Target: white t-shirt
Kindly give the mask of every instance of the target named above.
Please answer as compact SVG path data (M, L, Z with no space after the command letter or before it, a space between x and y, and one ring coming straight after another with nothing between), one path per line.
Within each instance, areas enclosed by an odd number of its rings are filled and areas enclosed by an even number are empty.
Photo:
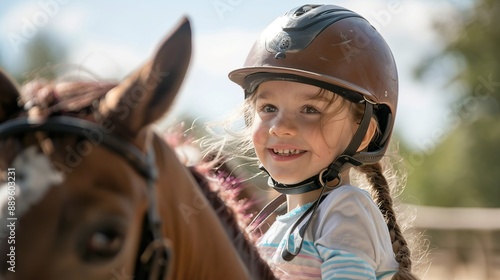
M271 265L281 279L390 279L398 267L393 251L387 226L380 211L373 201L369 193L356 187L345 185L337 188L327 195L318 208L314 218L306 231L301 251L290 263L282 259L281 254L286 238L289 238L289 246L294 247L294 239L287 234L290 227L312 204L306 204L278 217L271 227L261 238L258 243L259 250L264 259ZM301 226L294 231L296 235Z

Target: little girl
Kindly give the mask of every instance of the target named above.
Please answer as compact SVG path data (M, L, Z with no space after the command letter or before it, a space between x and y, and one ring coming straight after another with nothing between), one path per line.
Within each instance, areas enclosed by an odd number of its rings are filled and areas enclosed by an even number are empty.
M231 72L228 77L243 88L245 93L245 118L250 142L263 170L269 175L269 185L282 194L267 205L250 224L249 232L266 231L257 244L263 256L282 279L417 279L411 272L410 252L396 219L388 184L379 162L386 152L393 128L398 96L398 80L395 61L388 45L378 32L360 15L342 7L330 5L305 5L291 10L267 27L251 49L244 67ZM353 166L365 174L374 191L374 199L365 191L350 184L349 170ZM278 216L267 231L265 227L273 215L285 208L287 213Z

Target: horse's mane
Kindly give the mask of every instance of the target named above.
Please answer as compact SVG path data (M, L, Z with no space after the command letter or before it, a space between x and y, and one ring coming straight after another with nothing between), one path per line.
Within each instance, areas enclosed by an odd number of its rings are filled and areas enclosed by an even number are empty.
M251 265L250 270L255 271L260 275L260 279L275 279L274 274L268 265L260 256L258 252L241 226L247 224L245 217L245 206L234 199L237 196L221 194L226 191L231 192L236 191L233 189L239 187L232 184L224 184L224 173L216 180L208 180L211 176L206 168L194 167L189 167L190 170L201 189L225 226L225 229L237 250L245 253L242 259L245 263ZM233 205L233 208L227 205Z

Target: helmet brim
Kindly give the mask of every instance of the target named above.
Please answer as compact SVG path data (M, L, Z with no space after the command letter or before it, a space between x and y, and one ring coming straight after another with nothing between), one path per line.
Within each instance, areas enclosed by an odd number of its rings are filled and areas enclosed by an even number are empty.
M284 67L266 66L260 66L258 67L245 67L233 70L228 75L229 79L242 87L246 91L250 91L248 84L246 81L247 77L253 74L258 74L265 73L276 74L293 75L326 83L341 87L353 91L357 92L364 96L367 99L374 103L378 103L378 101L372 93L358 86L338 78L305 70Z

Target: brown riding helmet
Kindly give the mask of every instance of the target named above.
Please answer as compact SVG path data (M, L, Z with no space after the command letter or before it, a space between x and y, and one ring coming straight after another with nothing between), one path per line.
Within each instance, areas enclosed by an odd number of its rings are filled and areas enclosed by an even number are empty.
M380 160L386 151L393 128L398 96L398 78L395 60L389 47L381 35L368 21L358 14L342 7L331 5L306 5L293 9L270 24L257 40L250 51L243 68L237 69L229 73L229 78L243 88L247 97L253 93L260 83L270 80L287 80L311 84L327 89L355 103L368 102L374 104L374 114L377 118L381 132L379 136L373 139L366 151L356 153L353 157L364 163L374 163Z

